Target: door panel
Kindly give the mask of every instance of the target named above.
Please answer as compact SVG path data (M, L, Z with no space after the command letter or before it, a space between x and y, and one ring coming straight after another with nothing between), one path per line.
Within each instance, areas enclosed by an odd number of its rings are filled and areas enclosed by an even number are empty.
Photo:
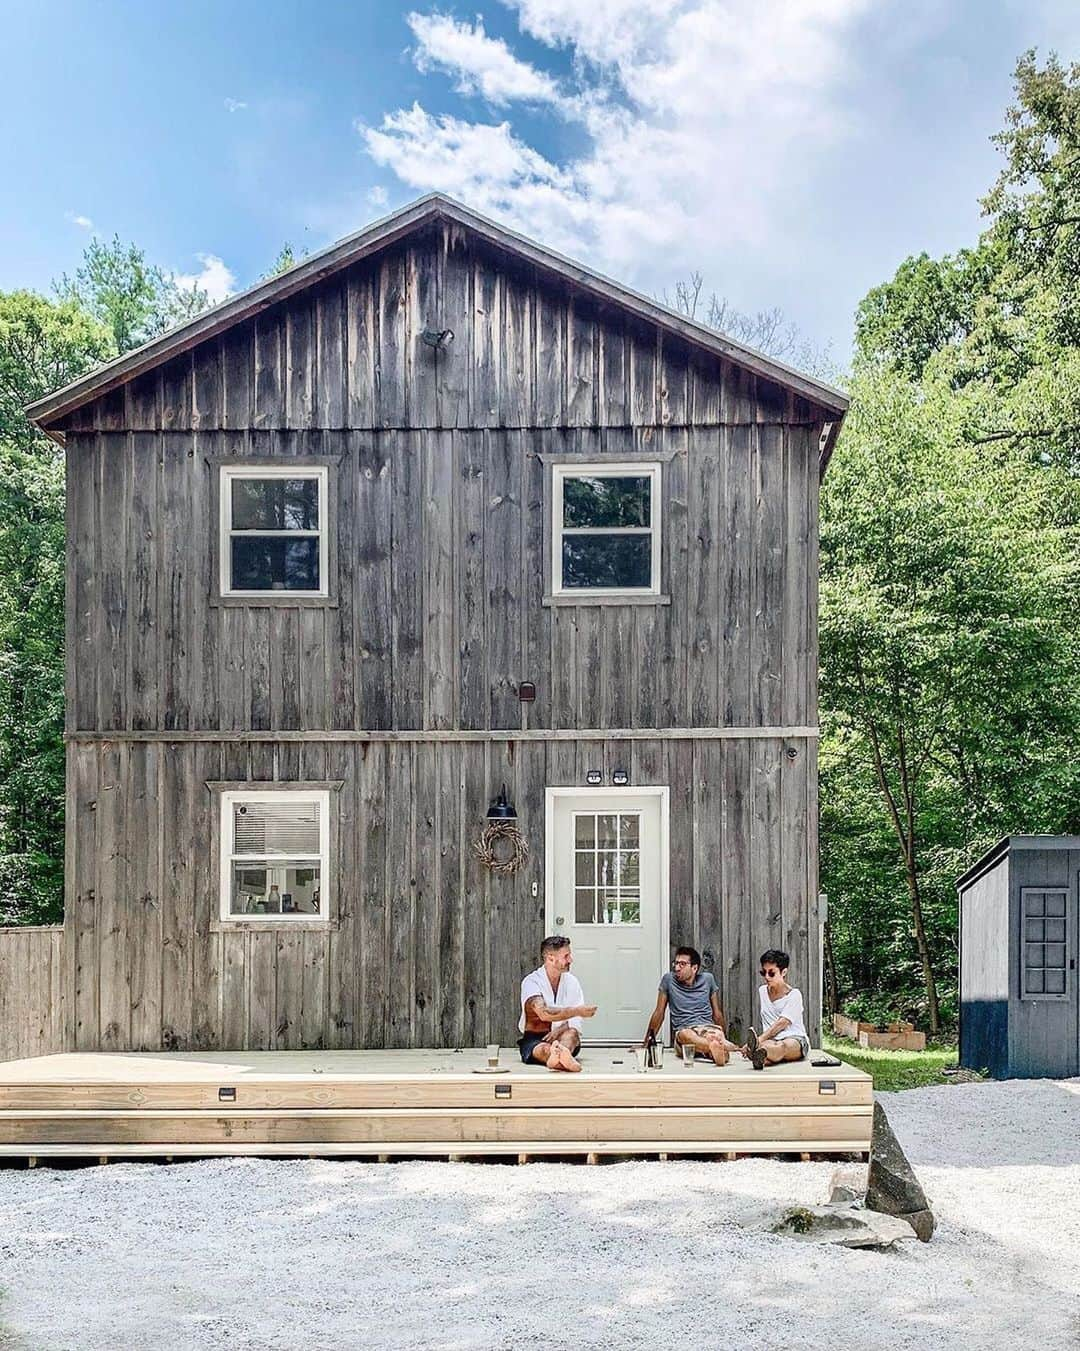
M660 795L602 790L583 791L553 796L551 854L547 904L548 930L570 936L574 955L573 970L581 981L587 1002L598 1004L598 1014L582 1029L585 1040L639 1039L655 1001L656 986L667 962L666 874L664 804Z

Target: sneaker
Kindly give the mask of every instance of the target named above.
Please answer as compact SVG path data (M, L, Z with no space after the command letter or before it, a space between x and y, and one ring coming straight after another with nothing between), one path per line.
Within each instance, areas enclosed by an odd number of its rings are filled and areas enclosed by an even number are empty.
M765 1052L760 1048L756 1031L752 1027L748 1030L746 1042L748 1048L753 1069L759 1071L764 1069L766 1058Z

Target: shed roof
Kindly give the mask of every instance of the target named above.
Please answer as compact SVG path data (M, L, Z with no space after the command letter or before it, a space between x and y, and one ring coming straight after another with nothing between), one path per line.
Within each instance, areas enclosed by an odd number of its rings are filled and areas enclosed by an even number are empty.
M849 399L842 391L674 311L491 220L443 194L433 193L418 199L268 279L173 328L26 407L26 415L45 432L61 418L137 376L342 269L398 242L433 221L443 220L466 229L595 298L620 307L692 343L790 389L832 414L835 420L821 452L823 470Z
M1080 852L1080 836L1038 834L1006 836L995 843L958 878L955 885L959 891L963 890L1002 859L1008 853L1014 851L1047 850L1071 850Z

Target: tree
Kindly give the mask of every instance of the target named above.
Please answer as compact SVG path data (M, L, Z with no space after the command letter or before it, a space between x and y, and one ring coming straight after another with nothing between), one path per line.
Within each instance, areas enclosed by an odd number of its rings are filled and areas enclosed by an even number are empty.
M173 276L159 267L148 264L143 251L114 237L110 244L95 238L88 245L73 279L65 274L55 288L60 300L76 303L110 332L116 355L147 341L166 329L206 309L210 303L207 293L199 286L181 287Z

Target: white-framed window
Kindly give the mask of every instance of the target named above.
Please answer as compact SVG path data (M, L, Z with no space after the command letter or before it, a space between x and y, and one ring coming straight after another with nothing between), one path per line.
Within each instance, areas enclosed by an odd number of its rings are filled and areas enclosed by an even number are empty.
M261 922L328 921L330 888L330 793L326 790L300 789L271 791L241 790L221 793L221 830L220 912L223 920Z
M553 502L552 539L552 589L554 595L593 594L660 594L660 531L661 467L659 463L628 463L624 464L556 465L552 467Z
M640 811L602 812L574 811L573 815L575 882L575 924L641 925L640 845Z
M328 575L327 522L328 469L294 464L277 466L220 466L220 586L222 596L262 595L269 592L284 592L298 596L326 596Z

